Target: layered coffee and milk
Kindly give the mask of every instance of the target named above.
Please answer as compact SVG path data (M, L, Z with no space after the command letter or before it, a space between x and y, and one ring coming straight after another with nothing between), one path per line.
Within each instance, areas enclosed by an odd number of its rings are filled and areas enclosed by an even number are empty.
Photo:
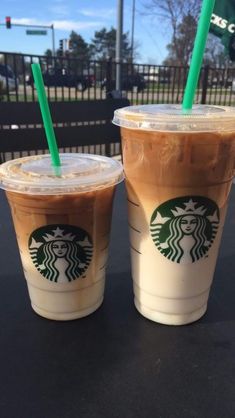
M136 307L145 316L158 322L169 324L182 324L194 321L204 314L213 277L232 179L234 174L235 154L235 113L234 109L196 106L191 115L182 115L178 106L156 106L140 106L121 109L116 112L114 121L121 126L123 159L127 185L132 269Z
M33 309L41 315L53 319L72 319L84 316L96 310L101 304L103 299L105 280L105 272L107 261L113 197L116 183L122 179L122 170L119 164L109 158L94 156L64 154L62 158L61 172L55 176L48 157L28 157L4 164L1 170L2 180L6 191L12 214L24 272L27 283Z

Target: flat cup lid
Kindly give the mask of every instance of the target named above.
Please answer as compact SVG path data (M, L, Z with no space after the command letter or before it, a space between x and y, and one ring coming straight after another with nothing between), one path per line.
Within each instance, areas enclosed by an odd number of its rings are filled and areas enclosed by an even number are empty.
M20 158L3 163L0 167L0 188L17 192L31 194L60 194L90 191L100 188L105 188L117 184L123 180L123 172L122 165L117 161L107 157L97 155L85 154L66 153L60 154L61 162L61 167L56 169L51 164L51 159L50 155L40 155Z
M155 104L153 105L147 105L131 106L117 109L114 113L113 123L124 128L155 131L172 131L176 132L195 131L203 132L224 131L235 131L235 109L231 107L203 105L195 105L192 110L187 111L183 111L180 105L164 104Z

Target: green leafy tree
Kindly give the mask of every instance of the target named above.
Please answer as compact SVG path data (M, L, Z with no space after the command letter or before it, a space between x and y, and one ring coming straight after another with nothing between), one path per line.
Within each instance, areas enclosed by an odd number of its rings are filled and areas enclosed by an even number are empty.
M116 30L112 26L109 31L105 28L95 32L94 37L91 42L90 49L91 54L93 59L100 60L106 60L111 58L113 59L115 58L116 44ZM129 32L123 34L122 39L122 54L123 61L129 62L131 58L131 47L129 39Z
M84 40L82 36L78 34L74 31L72 31L69 38L69 49L70 50L66 51L66 56L70 58L71 59L68 63L69 67L69 70L77 74L84 74L84 70L85 72L89 66L89 61L91 58L90 47L88 43Z
M72 31L69 37L69 43L70 47L67 51L63 51L63 56L66 56L72 58L77 58L83 61L88 60L90 59L91 55L90 51L90 47L88 43L86 43L82 36L78 34L74 31ZM52 51L51 49L47 49L44 54L46 56L49 58L52 57ZM57 48L56 55L56 56L60 57L61 55L61 50Z
M66 68L73 72L78 74L82 74L84 69L86 65L85 63L91 58L90 47L88 43L86 43L82 36L78 34L74 31L72 31L69 37L69 49L63 52L63 57L59 48L56 52L57 59L55 61L56 66ZM49 59L52 57L52 52L49 48L45 51L45 55L47 58L47 64L51 64L53 61ZM64 59L64 57L72 59L70 60Z
M67 53L69 57L73 58L77 58L83 61L89 60L91 57L91 53L89 44L84 40L82 36L78 34L74 31L72 31L69 38L70 48L69 52Z
M51 49L47 49L44 54L44 55L48 57L52 57L53 53L52 55L52 50Z
M51 49L47 49L44 54L44 55L46 58L46 59L45 63L44 63L46 67L53 64L53 54ZM41 66L43 63L42 61Z

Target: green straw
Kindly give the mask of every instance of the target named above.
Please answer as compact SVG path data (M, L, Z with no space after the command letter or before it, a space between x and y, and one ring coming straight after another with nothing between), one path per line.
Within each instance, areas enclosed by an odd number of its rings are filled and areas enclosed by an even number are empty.
M38 95L38 98L46 135L47 140L53 167L60 167L61 165L55 134L52 121L49 107L48 102L46 95L41 69L39 64L35 63L31 65L35 84Z
M198 82L200 72L202 64L204 51L205 49L208 32L209 32L211 16L215 5L215 0L203 0L202 5L201 13L194 45L191 62L186 85L184 95L182 106L182 110L188 110L192 109L195 93Z

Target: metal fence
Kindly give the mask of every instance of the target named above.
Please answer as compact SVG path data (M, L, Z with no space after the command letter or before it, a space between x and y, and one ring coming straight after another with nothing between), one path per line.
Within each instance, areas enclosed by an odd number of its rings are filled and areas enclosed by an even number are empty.
M31 63L40 62L42 69L48 97L50 101L83 100L103 99L112 94L115 86L116 63L110 60L104 61L82 61L76 58L62 57L51 57L8 53L0 52L0 100L7 101L35 101L37 96L31 74ZM186 67L133 64L123 63L121 69L122 96L128 98L132 104L159 103L181 103L188 70ZM202 103L224 105L235 105L235 68L220 69L207 67L202 68L195 99L196 103Z

